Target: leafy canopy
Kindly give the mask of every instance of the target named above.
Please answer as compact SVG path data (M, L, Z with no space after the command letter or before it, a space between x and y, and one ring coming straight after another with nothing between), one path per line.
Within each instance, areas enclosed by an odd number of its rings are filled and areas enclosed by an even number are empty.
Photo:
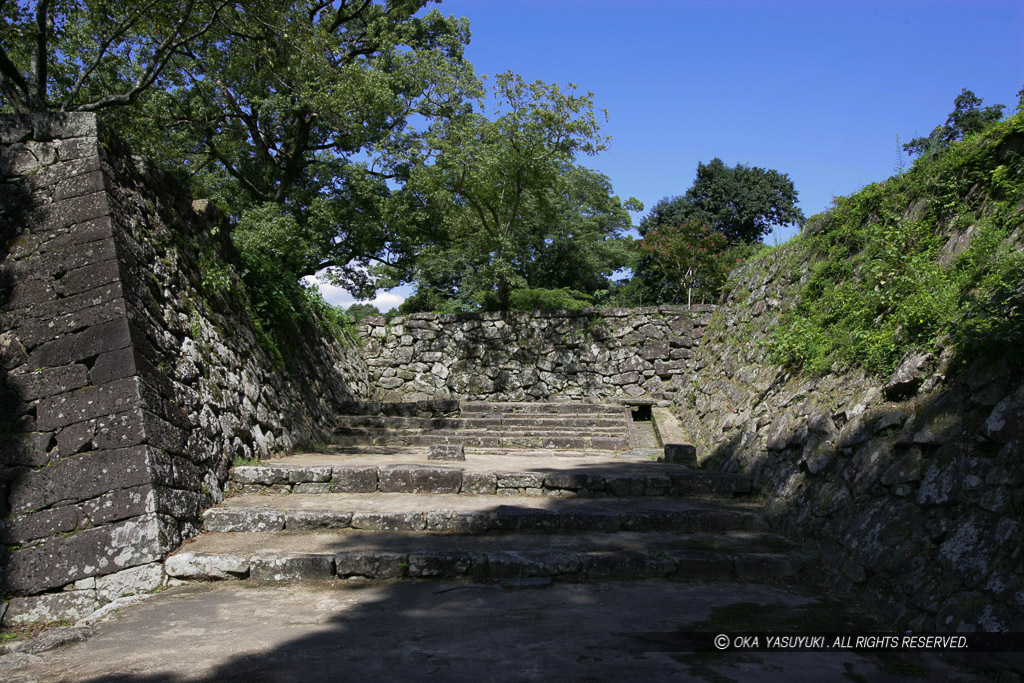
M678 225L664 225L647 233L640 245L641 252L650 259L652 270L663 282L673 298L680 296L685 290L687 305L691 303L694 288L700 289L702 304L722 287L729 270L723 256L727 240L723 234L712 230L696 219L690 219Z
M594 155L605 148L607 139L601 135L590 92L582 96L572 84L564 91L554 84L528 83L512 72L496 76L490 94L496 110L492 119L483 114L488 101L481 96L474 111L436 121L417 156L410 158L410 185L433 206L444 207L443 233L419 252L412 270L391 273L395 281L416 281L418 289L405 310L454 310L478 308L509 309L513 291L520 289L569 289L587 294L607 286L609 275L632 258L623 233L631 225L627 209L640 206L634 199L623 203L612 194L608 178L575 164L577 154Z

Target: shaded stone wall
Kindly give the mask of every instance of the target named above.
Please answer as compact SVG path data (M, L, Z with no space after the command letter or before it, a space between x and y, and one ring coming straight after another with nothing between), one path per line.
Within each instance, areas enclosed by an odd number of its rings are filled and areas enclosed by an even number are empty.
M379 393L388 400L418 400L440 398L504 401L628 397L670 398L689 381L692 358L714 306L677 307L663 306L631 309L589 309L525 312L446 314L419 313L397 318L370 317L362 320L357 332L364 341L364 357Z
M700 369L675 404L704 465L717 469L752 473L756 490L770 499L774 518L782 530L807 539L819 549L837 587L866 591L894 620L917 631L1024 630L1024 432L1024 379L1010 358L977 358L955 371L947 356L910 356L891 379L849 372L817 378L795 377L769 362L761 342L768 339L781 311L794 303L800 277L810 271L796 244L789 244L733 275L731 293L717 311L694 361Z
M147 164L138 161L91 115L0 118L0 227L3 249L0 255L0 504L3 514L1 568L4 589L14 594L4 623L74 617L118 596L157 587L163 578L160 559L197 531L201 511L219 500L232 459L281 451L326 438L338 403L371 396L368 372L355 345L331 338L313 318L303 320L283 361L270 357L259 344L242 284L223 263L235 257L213 207L193 203L185 190Z

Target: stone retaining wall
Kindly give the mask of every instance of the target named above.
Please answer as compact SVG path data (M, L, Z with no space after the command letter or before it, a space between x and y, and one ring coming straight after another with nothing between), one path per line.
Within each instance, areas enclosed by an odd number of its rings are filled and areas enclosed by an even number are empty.
M310 317L284 362L276 362L259 346L242 284L221 264L236 258L211 207L193 203L184 189L148 165L134 162L127 149L89 114L0 118L0 405L0 491L3 588L13 594L4 623L72 618L121 595L155 588L163 578L160 559L197 531L202 510L219 500L232 459L281 451L327 437L336 406L346 400L371 397L368 373L353 342L347 346L324 334L320 325Z
M817 378L796 377L769 362L761 342L768 339L781 311L794 302L800 276L810 270L792 243L732 276L732 291L717 311L697 355L695 381L676 398L676 407L704 466L724 471L752 473L755 490L770 500L775 523L783 530L815 545L839 588L867 591L875 605L904 626L919 631L1024 630L1024 490L1024 388L1018 359L1003 357L978 358L955 370L948 357L910 356L892 378L873 378L854 371Z
M357 332L364 341L364 357L377 390L388 400L418 400L440 398L499 401L539 401L555 399L638 397L669 398L690 381L692 356L715 307L711 306L665 306L630 309L590 309L526 312L443 314L420 313L388 320L380 316L362 319Z

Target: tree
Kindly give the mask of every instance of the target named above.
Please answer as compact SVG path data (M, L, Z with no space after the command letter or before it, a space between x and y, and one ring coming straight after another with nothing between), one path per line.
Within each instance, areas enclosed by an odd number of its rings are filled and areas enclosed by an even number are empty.
M741 165L729 168L717 157L707 164L699 163L695 181L684 195L662 198L640 223L639 232L644 237L662 228L673 231L685 224L706 226L707 231L722 235L725 245L737 250L742 245L755 245L774 227L793 223L802 224L806 218L796 205L797 193L789 176L775 170ZM641 249L633 274L632 296L641 301L674 301L679 292L667 285L665 268L657 262L651 249ZM713 294L716 288L708 286L701 291L704 298ZM691 235L690 241L682 240L682 246L696 239Z
M394 275L396 281L417 281L418 291L406 307L508 309L514 289L537 288L592 290L601 286L602 279L629 260L628 248L622 248L623 232L630 224L627 208L639 206L634 199L624 204L613 195L607 178L574 164L576 154L595 154L605 148L606 139L600 135L591 94L577 95L572 84L565 93L557 86L540 82L528 83L510 72L495 77L492 94L497 110L493 119L480 114L487 102L479 100L477 111L436 121L420 160L410 160L410 186L436 206L448 206L444 234L418 254L414 270Z
M0 91L4 105L15 111L100 110L137 152L158 160L194 185L196 194L213 199L238 222L233 235L242 250L252 282L268 277L291 281L327 269L336 283L367 295L371 289L366 270L375 261L401 262L438 221L420 195L405 190L407 149L421 146L422 132L409 124L463 112L463 99L479 92L479 85L462 53L469 38L468 21L421 10L432 0L302 0L296 3L212 0L120 2L0 2L4 22L0 52Z
M15 112L23 114L50 111L95 111L134 104L141 95L160 83L162 79L188 51L190 45L215 29L229 3L224 0L189 0L182 2L147 0L140 2L59 2L55 0L39 0L35 2L0 2L0 94L5 105Z
M687 306L691 306L693 290L698 289L701 294L701 304L717 293L730 269L723 256L727 241L722 233L711 229L699 220L691 219L678 225L663 225L648 232L640 245L641 252L649 258L652 265L651 274L666 291L661 297L670 299L685 290Z
M954 101L954 109L948 116L945 124L934 129L929 136L916 138L903 145L903 149L910 155L925 155L945 149L953 142L961 140L966 136L980 132L1002 118L1002 112L1005 106L1001 104L981 108L983 100L965 87Z

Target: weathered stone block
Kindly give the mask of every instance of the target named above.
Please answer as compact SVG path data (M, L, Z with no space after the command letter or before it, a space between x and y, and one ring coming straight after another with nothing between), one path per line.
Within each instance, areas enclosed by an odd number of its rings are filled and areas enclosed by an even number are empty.
M127 488L149 483L150 476L145 447L138 446L133 448L99 452L90 452L62 459L51 467L27 472L12 483L9 500L12 511L18 512L44 508L63 501L84 501L115 489Z
M458 468L409 465L382 466L379 471L379 486L381 492L426 493L458 493L462 484L462 470Z
M378 484L378 472L376 467L369 466L355 467L345 467L337 466L332 469L332 491L342 493L367 493L376 491Z
M121 597L152 592L160 588L163 584L165 577L162 562L155 562L150 564L134 567L109 575L98 577L96 581L96 594L100 601L109 602Z
M351 524L352 528L379 531L423 531L426 525L425 514L421 512L355 512L352 516Z
M100 604L96 597L95 591L64 591L64 592L28 597L16 597L11 599L3 619L4 626L15 626L34 623L61 620L75 621L89 614L99 608Z
M409 563L407 554L372 550L359 550L357 551L348 551L335 554L334 559L337 575L342 578L346 578L356 576L379 579L386 579L399 578L404 575Z
M490 577L497 579L564 576L580 574L582 563L580 557L576 554L568 551L552 550L534 550L532 551L492 551L487 553L488 570Z
M696 449L693 445L673 443L664 445L664 460L668 463L672 463L690 465L696 465L697 459L697 454Z
M271 581L324 580L332 578L335 574L334 557L329 555L306 553L290 553L274 556L256 556L251 559L249 578L253 580Z
M466 459L464 446L460 444L431 444L428 449L428 460L464 461Z
M434 552L430 553L410 553L408 557L408 576L417 578L456 577L464 576L470 573L472 566L471 558L467 553L455 552Z
M296 510L286 513L285 526L286 530L303 531L322 529L334 529L347 528L351 525L352 513L348 512L337 512L321 510Z
M265 508L214 508L207 511L204 515L204 527L206 531L217 532L266 532L279 531L284 528L286 516L283 512Z
M161 560L165 554L176 548L181 541L175 521L153 514L149 514L118 523L81 531L67 536L59 536L35 545L12 551L8 557L7 572L7 586L16 591L37 591L57 588L86 577L108 574L129 567Z
M184 579L213 580L239 578L246 577L249 572L250 562L249 558L238 555L220 555L204 553L186 552L177 552L167 558L164 564L166 572L169 576Z

